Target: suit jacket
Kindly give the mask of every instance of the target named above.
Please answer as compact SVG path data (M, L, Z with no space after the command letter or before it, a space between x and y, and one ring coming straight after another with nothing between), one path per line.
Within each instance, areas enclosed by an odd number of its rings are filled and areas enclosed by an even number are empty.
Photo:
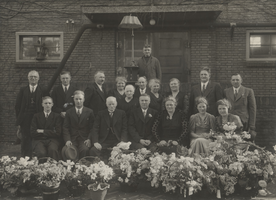
M231 102L232 108L229 112L235 115L239 116L243 124L248 123L250 129L255 130L256 112L256 103L255 99L254 92L252 89L241 86L237 95L237 97L235 101L234 98L234 92L233 87L229 88L228 88L224 90L226 99Z
M74 105L73 95L74 93L77 89L75 86L71 85L70 86L66 94L65 93L63 89L62 85L59 85L54 88L51 94L51 96L53 99L53 103L54 103L52 111L57 113L66 112L70 107L71 109ZM67 105L65 104L66 102L67 104Z
M147 63L145 59L144 56L137 60L137 64L139 68L138 73L140 77L142 76L146 76L147 80L149 80L155 78L159 79L161 82L162 77L162 73L160 63L158 59L152 56L151 55Z
M31 133L33 140L34 138L33 143L39 142L41 140L51 139L51 141L52 141L58 145L61 138L61 119L59 114L53 112L52 111L48 117L48 119L45 118L45 116L44 112L40 112L36 114L35 114L32 120L31 127ZM44 133L37 133L37 129L44 129Z
M92 109L96 117L98 111L106 109L106 96L107 96L105 91L105 87L104 86L102 87L103 91L101 91L96 83L94 82L91 87L87 87L85 90L85 99L84 106L88 107L88 108Z
M223 98L223 92L221 87L219 83L209 81L209 82L204 92L205 93L202 93L201 88L201 84L198 84L192 87L190 95L189 104L189 114L190 116L194 114L198 113L198 111L196 107L196 104L195 99L200 96L202 96L206 98L209 106L207 109L207 112L211 114L211 115L218 116L218 111L216 103L219 100Z
M91 141L94 143L98 142L98 143L102 144L108 136L108 135L111 130L111 133L115 135L119 141L122 141L127 142L127 122L126 113L122 110L116 109L113 113L112 120L112 124L111 122L109 112L106 108L105 110L99 111L94 124L93 129Z
M110 90L108 93L107 97L112 96L116 98L117 102L120 100L125 98L126 97L125 94L121 95L118 91L116 87L115 89Z
M141 108L136 108L131 111L128 124L128 130L131 137L131 140L138 143L140 142L140 139L144 139L153 141L152 127L158 113L159 112L151 108L148 108L147 113L145 118L144 116Z
M83 107L82 113L79 120L77 115L75 107L73 107L66 111L66 114L65 119L63 125L63 136L65 143L68 141L72 141L70 142L76 141L77 138L80 137L84 140L90 139L92 132L94 121L94 115L92 110L86 107Z
M137 87L135 88L134 97L138 98L139 101L139 97L141 96L141 93L139 87ZM146 94L150 94L151 91L150 90L147 86L146 88L145 94L146 92Z
M21 125L25 116L24 115L25 110L28 106L29 100L29 95L31 94L29 85L26 86L21 88L17 96L16 101L15 107L16 115L16 125ZM39 112L43 111L42 102L42 98L43 96L47 96L50 95L46 92L45 88L38 84L35 93L36 91L36 101L35 103L36 107L36 111Z

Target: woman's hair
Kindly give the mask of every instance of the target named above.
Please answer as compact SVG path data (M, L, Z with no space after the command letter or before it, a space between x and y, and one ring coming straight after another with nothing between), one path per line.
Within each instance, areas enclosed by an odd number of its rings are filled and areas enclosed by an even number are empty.
M208 108L208 102L205 97L197 97L195 100L196 104L196 108L200 103L204 103Z
M117 82L115 83L122 82L126 83L127 81L125 77L121 76L117 77L116 77L115 81Z
M232 107L232 106L230 102L226 99L220 99L222 100L218 100L217 103L217 107L220 105L226 106L230 111Z
M177 78L173 78L171 79L170 79L169 83L171 83L173 81L177 81L180 86L180 82Z
M175 105L176 106L177 106L177 102L175 98L173 96L169 96L165 98L163 102L164 104L162 105L165 105L167 101L172 101Z
M157 79L153 78L155 79L150 79L148 86L149 84L149 88L150 88L155 84L159 84L160 86L161 83L159 79Z

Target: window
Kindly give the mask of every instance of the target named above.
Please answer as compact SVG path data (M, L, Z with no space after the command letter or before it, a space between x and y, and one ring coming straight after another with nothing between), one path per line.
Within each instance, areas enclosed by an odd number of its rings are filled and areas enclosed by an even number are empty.
M61 32L50 32L52 33L44 32L30 32L32 33L24 32L19 32L17 33L16 34L16 62L60 62L63 57L63 33Z
M276 60L276 30L272 31L271 31L265 30L267 31L247 31L247 37L246 60L249 61L271 61Z

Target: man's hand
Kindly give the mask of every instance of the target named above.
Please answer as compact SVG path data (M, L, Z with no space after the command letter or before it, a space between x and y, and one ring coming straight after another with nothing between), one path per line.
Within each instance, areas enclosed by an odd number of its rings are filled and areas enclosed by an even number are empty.
M143 146L147 146L150 145L151 141L149 140L147 140L141 139L140 142Z
M94 143L94 146L99 150L103 149L102 148L101 144L99 143Z
M64 118L65 118L66 112L61 112L61 117Z
M37 129L37 133L44 133L44 129Z
M67 141L65 145L68 147L72 145L72 142L71 141Z
M91 143L90 139L88 139L84 141L84 143L87 147L91 147Z

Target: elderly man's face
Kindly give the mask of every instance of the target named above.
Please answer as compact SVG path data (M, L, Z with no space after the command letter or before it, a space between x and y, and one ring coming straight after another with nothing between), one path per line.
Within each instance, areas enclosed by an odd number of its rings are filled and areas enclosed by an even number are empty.
M150 102L150 97L146 96L140 96L139 98L139 102L142 109L148 109Z
M143 48L143 53L145 57L149 57L151 54L151 48Z
M78 95L74 95L74 99L75 105L77 108L82 108L83 106L84 100L85 100L83 95L81 94L76 94Z
M205 83L209 81L210 77L209 71L208 73L206 70L202 70L200 73L200 78L202 83Z
M62 85L67 86L69 85L71 80L71 76L68 74L64 74L60 76L60 79L62 83Z
M108 100L106 104L109 112L114 112L116 108L117 104L116 100Z
M140 89L145 89L147 84L147 80L146 82L145 78L142 78L142 77L138 79L138 84Z
M233 75L235 76L232 76L231 81L232 86L236 88L240 87L240 86L242 82L241 76L237 75Z
M95 82L100 85L102 85L105 81L105 75L102 73L98 73L95 78Z
M36 72L31 72L28 76L28 80L30 85L34 85L38 84L39 78L39 74Z
M50 112L53 106L53 103L51 99L50 98L48 99L43 100L42 105L44 109L44 111L48 113L49 112Z

